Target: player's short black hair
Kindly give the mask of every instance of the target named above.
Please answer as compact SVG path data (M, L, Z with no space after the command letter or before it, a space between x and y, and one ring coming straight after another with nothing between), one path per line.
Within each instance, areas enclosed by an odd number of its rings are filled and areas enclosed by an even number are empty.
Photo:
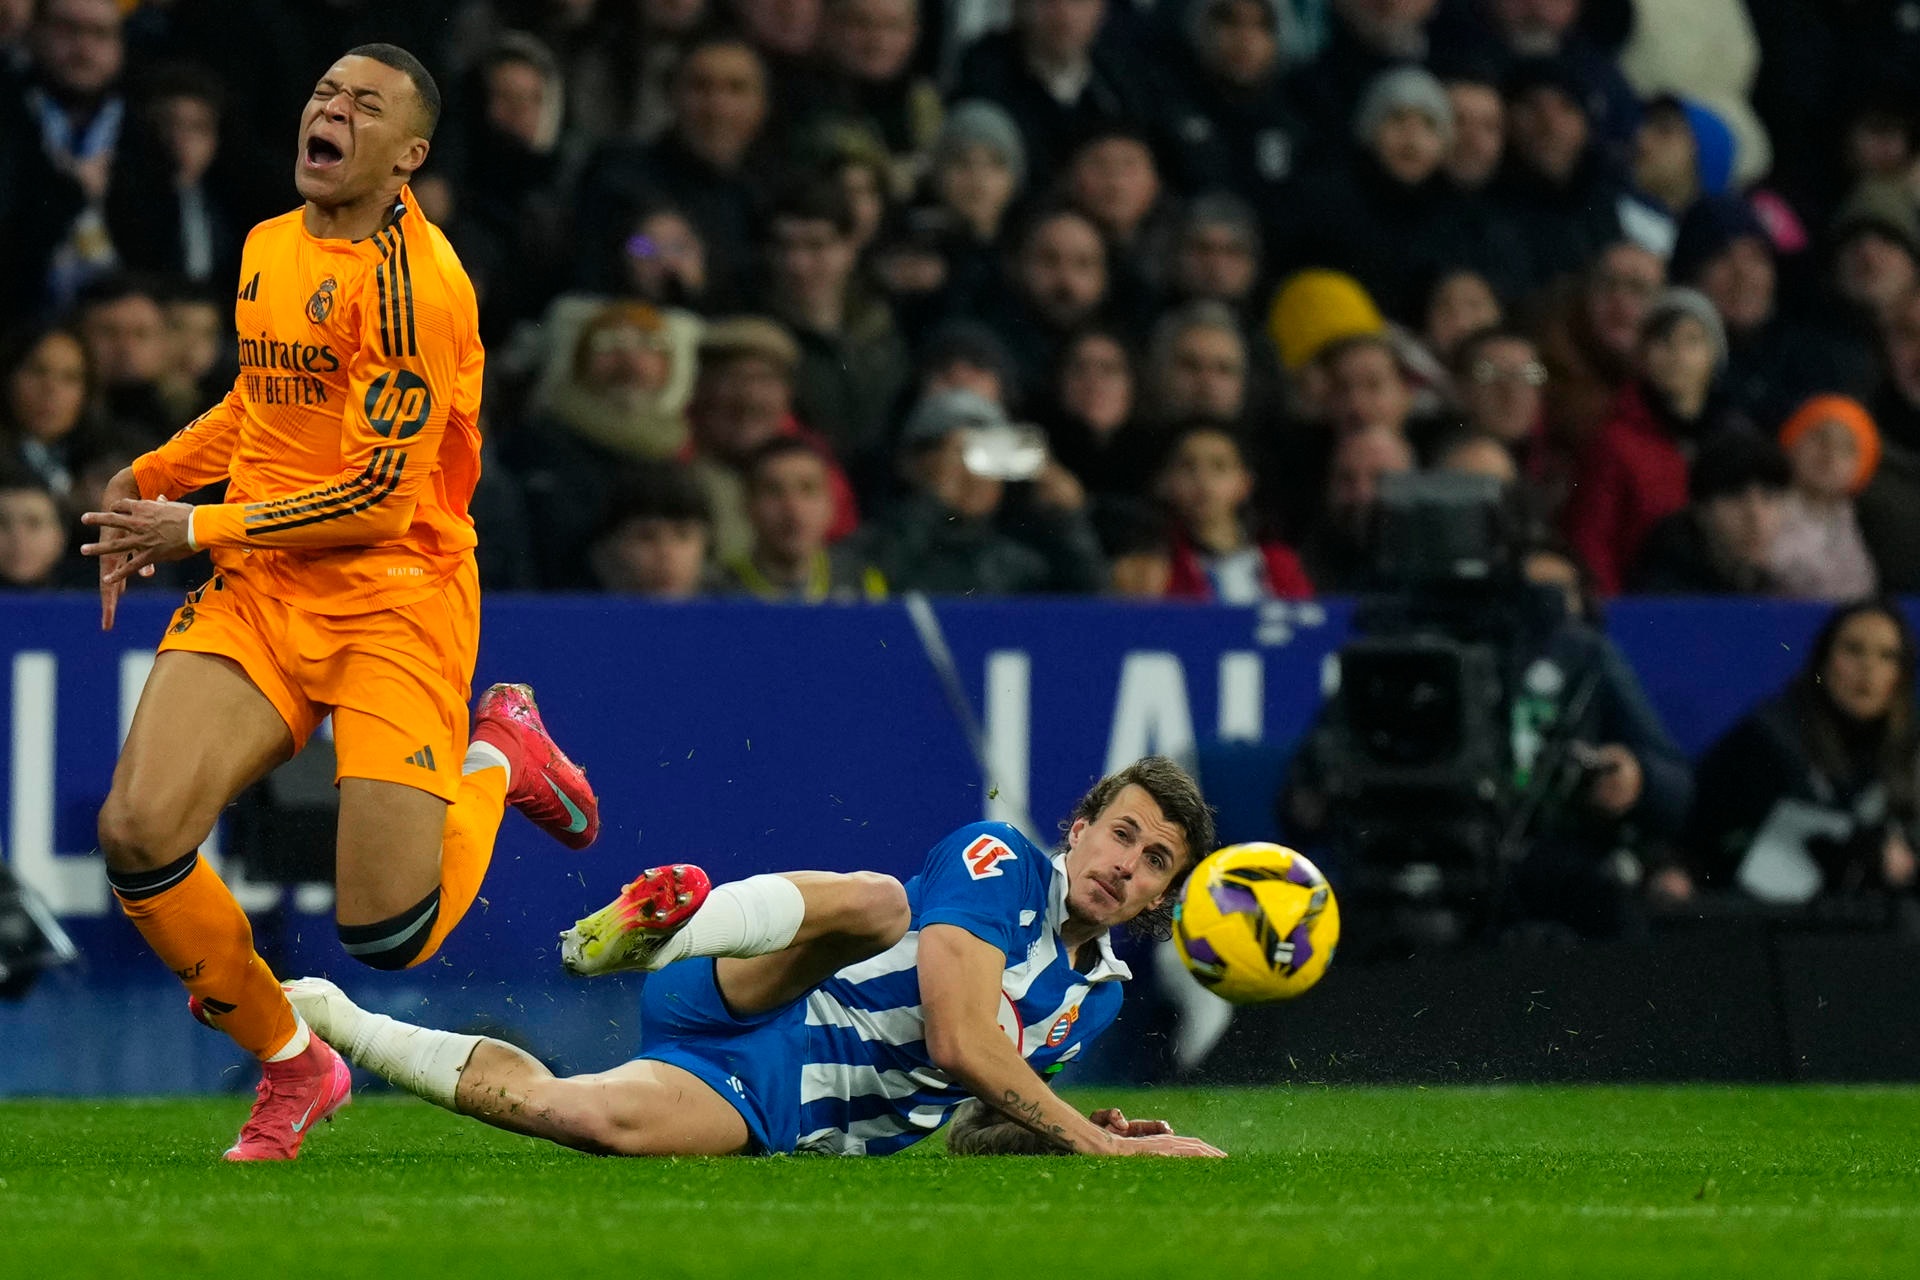
M422 62L407 50L391 43L378 42L355 46L344 55L366 57L406 74L413 86L421 108L420 135L431 140L442 111L442 97L436 81Z
M1148 756L1102 779L1077 804L1068 822L1096 818L1129 786L1139 786L1158 804L1164 817L1181 830L1187 846L1182 863L1161 905L1142 913L1127 925L1130 930L1161 940L1171 936L1173 908L1193 867L1215 850L1217 840L1213 809L1207 804L1195 779L1177 763L1166 756Z

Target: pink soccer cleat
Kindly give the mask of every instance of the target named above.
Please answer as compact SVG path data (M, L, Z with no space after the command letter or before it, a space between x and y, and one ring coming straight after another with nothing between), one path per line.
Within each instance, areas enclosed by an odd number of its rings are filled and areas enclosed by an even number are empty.
M307 1135L315 1125L351 1103L351 1075L344 1058L317 1035L311 1035L307 1049L289 1060L265 1063L252 1112L234 1145L223 1154L229 1162L295 1160Z
M550 737L539 714L532 689L528 685L503 683L491 686L481 697L475 709L473 738L500 750L509 760L511 779L507 802L571 850L581 850L592 844L601 830L597 799L582 769L571 761Z
M650 969L663 944L682 928L705 903L711 888L708 876L700 868L684 863L650 869L625 887L613 902L579 921L560 935L563 967L577 976L595 976L616 972Z

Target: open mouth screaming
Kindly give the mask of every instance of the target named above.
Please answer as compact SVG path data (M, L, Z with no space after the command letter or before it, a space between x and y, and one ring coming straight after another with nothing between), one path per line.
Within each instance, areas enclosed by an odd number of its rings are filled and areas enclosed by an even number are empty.
M341 148L335 143L318 135L307 138L303 154L305 162L312 169L328 169L341 163L344 158Z

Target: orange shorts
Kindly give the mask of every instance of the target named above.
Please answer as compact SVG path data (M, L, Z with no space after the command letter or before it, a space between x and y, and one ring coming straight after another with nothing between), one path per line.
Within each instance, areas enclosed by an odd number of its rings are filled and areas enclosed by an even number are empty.
M470 559L436 594L404 607L348 616L319 615L282 603L230 575L218 574L189 595L172 620L158 648L220 655L236 662L282 716L299 751L326 715L332 714L337 776L394 782L424 790L450 802L457 796L468 739L471 683L477 655L480 610L477 571Z

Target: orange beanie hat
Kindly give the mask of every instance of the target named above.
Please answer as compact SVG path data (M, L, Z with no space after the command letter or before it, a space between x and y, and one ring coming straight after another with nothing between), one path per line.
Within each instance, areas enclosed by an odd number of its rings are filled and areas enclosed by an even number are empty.
M1855 439L1858 457L1857 467L1851 488L1856 494L1866 486L1874 474L1881 456L1880 433L1868 410L1856 400L1842 394L1816 395L1802 403L1781 428L1779 439L1782 447L1789 450L1807 433L1826 421L1838 422L1847 428Z

